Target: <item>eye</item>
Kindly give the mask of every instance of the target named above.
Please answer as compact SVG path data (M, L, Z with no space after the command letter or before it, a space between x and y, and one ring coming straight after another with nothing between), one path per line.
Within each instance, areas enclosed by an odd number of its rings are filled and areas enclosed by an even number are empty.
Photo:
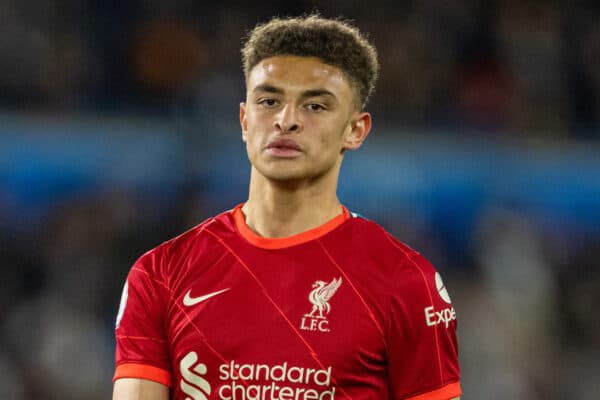
M258 102L259 105L269 108L274 106L277 105L277 100L272 98L266 98L264 99L260 99Z
M310 111L319 112L325 110L325 107L321 104L315 103L311 103L306 106Z

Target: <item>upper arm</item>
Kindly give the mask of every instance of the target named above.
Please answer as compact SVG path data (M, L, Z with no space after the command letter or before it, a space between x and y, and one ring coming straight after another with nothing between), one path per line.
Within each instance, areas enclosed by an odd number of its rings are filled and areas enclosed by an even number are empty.
M135 378L122 378L115 381L113 391L113 400L137 400L141 399L146 400L169 400L169 391L168 387L162 384L148 380Z
M387 329L387 349L389 377L394 395L398 398L441 400L455 399L461 394L456 335L456 314L441 278L430 264L418 254L412 254L407 251L406 266L393 278L394 284L391 296L390 311Z
M171 369L168 345L168 340L165 330L165 309L170 294L169 289L164 282L160 269L161 263L160 258L151 252L147 254L137 261L131 269L124 287L115 334L116 341L115 372L113 379L115 382L125 378L136 378L148 380L167 386L171 385Z

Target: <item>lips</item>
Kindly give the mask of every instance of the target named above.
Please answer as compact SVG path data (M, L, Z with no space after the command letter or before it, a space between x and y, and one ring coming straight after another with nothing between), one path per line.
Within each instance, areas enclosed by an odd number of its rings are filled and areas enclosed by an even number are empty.
M287 150L302 151L302 147L296 142L294 140L281 138L276 138L269 141L267 145L267 149L276 149Z
M293 140L292 139L276 137L270 140L265 148L266 153L271 157L277 159L294 159L301 156L303 152L302 146Z

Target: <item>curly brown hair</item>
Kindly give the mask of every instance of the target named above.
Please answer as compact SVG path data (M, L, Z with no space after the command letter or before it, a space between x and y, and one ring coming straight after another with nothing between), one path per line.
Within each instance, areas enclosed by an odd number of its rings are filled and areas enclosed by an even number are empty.
M325 63L341 69L351 81L357 95L357 108L364 108L374 89L379 69L376 49L359 30L347 21L324 18L318 15L313 14L302 17L282 18L276 17L264 24L259 24L248 34L241 50L244 73L247 81L251 69L264 59L276 56L288 55L306 57L317 57Z

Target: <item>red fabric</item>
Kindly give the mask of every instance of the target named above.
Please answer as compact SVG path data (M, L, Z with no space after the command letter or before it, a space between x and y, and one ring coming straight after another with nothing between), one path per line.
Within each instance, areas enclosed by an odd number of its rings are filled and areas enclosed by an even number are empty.
M448 385L442 388L429 392L413 397L407 400L442 400L453 399L461 395L461 388L459 383L455 382Z
M121 364L116 367L113 381L123 378L141 378L157 382L170 387L171 385L171 376L170 372L162 369L147 365L141 364Z
M345 218L330 229L315 230L309 239L274 248L257 247L240 232L231 211L204 222L193 229L143 255L129 271L125 309L116 332L117 343L116 364L143 364L170 372L173 399L208 399L256 397L258 393L268 398L381 399L442 400L460 395L454 308L442 296L444 291L433 267L416 252L396 240L376 224L361 218Z

